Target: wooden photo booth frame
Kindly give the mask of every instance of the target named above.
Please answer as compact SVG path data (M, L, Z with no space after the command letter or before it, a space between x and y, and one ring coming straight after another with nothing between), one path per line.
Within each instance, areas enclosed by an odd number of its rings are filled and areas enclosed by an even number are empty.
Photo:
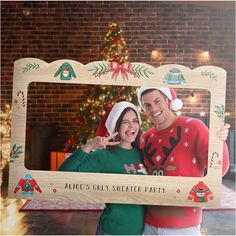
M193 69L177 64L169 64L156 68L150 65L142 63L125 63L120 65L115 62L95 61L85 65L73 60L58 60L50 63L34 58L18 59L14 64L14 71L12 111L11 152L9 174L9 198L35 198L55 200L69 200L87 203L127 203L151 205L163 205L211 207L215 207L220 205L222 174L223 142L218 139L216 133L224 124L225 97L226 83L226 70L213 66L201 66ZM209 91L211 96L210 107L210 125L208 159L208 174L203 177L160 176L142 175L120 175L116 174L65 172L33 170L26 169L24 165L25 151L27 100L27 93L28 85L32 82L65 83L72 84L99 84L123 86L151 86L198 89L205 89ZM190 192L203 188L207 191L205 201L199 202L190 197ZM23 184L28 181L34 186L30 194L26 194L19 188L23 180ZM66 68L66 74L62 71Z

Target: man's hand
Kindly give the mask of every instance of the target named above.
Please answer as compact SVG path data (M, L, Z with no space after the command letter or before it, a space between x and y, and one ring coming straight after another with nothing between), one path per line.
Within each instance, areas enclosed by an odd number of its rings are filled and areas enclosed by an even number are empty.
M230 125L226 123L218 132L217 134L218 138L222 141L226 141L227 139L230 126Z

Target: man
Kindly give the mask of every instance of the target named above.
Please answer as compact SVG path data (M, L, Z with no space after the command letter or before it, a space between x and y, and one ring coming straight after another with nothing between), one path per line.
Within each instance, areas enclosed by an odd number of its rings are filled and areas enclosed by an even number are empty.
M157 175L176 176L188 176L199 177L203 176L207 167L208 151L208 139L209 131L206 125L201 120L183 116L176 116L173 112L182 108L183 102L177 98L174 90L169 88L149 87L141 87L137 94L139 103L148 118L155 125L142 135L141 140L141 147L144 158L144 162L148 170L149 174ZM202 209L197 207L154 206L147 206L147 210L145 218L145 227L144 234L167 235L200 235L200 225L202 217ZM228 145L224 144L223 175L227 172L229 165ZM229 125L226 125L220 130L221 140L226 140Z

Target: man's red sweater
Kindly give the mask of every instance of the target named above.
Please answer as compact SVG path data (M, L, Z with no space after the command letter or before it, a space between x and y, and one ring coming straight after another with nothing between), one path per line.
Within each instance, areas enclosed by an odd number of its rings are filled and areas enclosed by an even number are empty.
M157 130L155 126L150 129L141 136L141 147L144 158L144 162L150 174L173 176L179 176L200 177L204 176L204 171L206 170L208 161L208 147L209 131L206 125L200 120L184 116L180 116L171 126L163 130ZM186 207L164 206L147 206L147 210L145 219L145 223L156 227L167 228L185 228L195 226L201 223L202 215L202 209L198 207ZM228 148L225 142L224 146L223 159L223 175L226 173L229 167L229 157Z

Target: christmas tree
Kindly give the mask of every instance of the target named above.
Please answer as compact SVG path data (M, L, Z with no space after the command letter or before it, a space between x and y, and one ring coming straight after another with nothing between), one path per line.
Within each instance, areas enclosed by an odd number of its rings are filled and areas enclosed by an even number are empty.
M104 44L101 51L101 56L104 58L102 59L110 62L114 61L120 64L121 64L128 61L129 57L129 52L127 48L123 33L123 31L119 28L118 24L114 21L109 25L109 30L105 36L104 39Z
M89 85L88 94L92 95L92 98L88 98L84 101L79 110L76 120L76 124L78 127L78 131L75 137L69 136L67 140L64 150L65 152L69 152L74 151L77 145L85 144L87 140L94 137L100 120L109 108L111 108L116 102L123 101L128 101L137 105L138 103L136 93L136 87L123 86L95 85L90 87ZM109 26L109 29L107 33L104 38L104 44L102 47L101 52L102 60L112 62L117 62L118 64L122 64L129 61L129 52L124 38L123 31L119 28L117 23L113 21ZM146 119L142 119L143 121L142 128L145 129L150 125ZM143 116L143 113L140 114Z

